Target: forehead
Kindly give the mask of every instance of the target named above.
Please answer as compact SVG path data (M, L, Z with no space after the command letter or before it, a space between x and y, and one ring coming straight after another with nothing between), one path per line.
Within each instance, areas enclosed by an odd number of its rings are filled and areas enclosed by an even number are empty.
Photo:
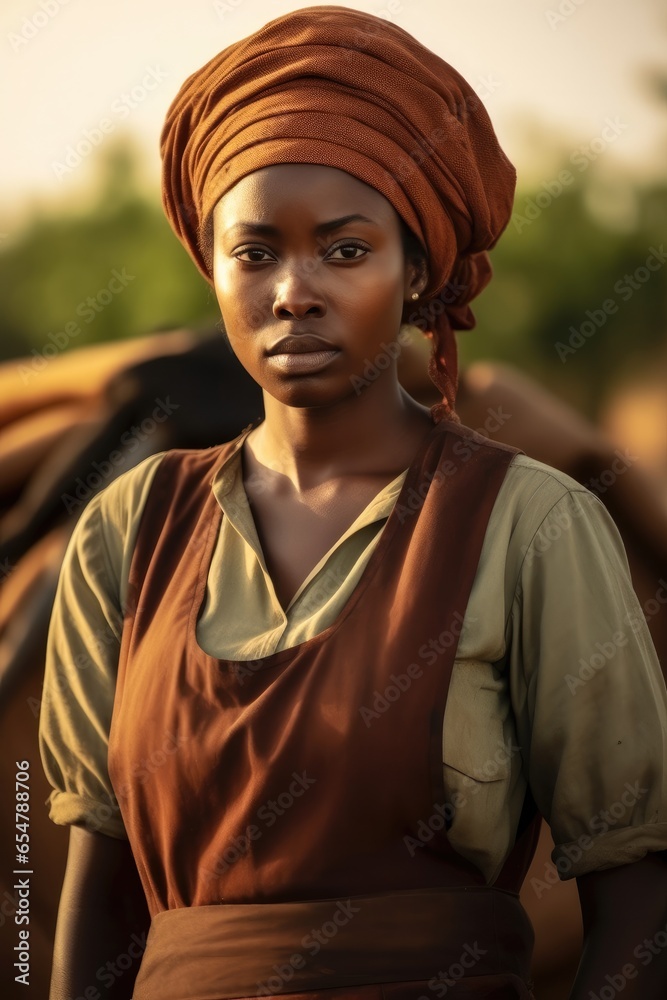
M226 227L251 213L254 221L262 221L278 214L298 211L300 216L321 216L322 220L348 214L354 211L362 212L383 225L398 218L393 206L379 191L343 170L329 166L305 164L277 164L252 172L241 179L218 201L214 213L216 228L222 225Z

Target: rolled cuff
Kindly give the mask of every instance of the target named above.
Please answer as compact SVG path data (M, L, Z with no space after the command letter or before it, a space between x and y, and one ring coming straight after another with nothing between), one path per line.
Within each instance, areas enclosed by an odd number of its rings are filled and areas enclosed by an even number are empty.
M99 832L117 839L129 840L118 808L113 806L109 803L86 798L72 792L53 790L48 798L49 808L49 818L58 825L83 825L88 831Z
M584 834L569 843L556 845L551 855L552 860L562 881L596 871L620 866L638 861L645 857L647 853L667 851L667 823L652 823L637 827L629 827L609 832L597 837Z

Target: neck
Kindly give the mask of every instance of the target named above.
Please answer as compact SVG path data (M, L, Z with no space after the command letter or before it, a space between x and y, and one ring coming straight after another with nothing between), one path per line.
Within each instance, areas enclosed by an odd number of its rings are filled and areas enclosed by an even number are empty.
M256 461L289 478L298 492L315 487L333 478L352 475L396 475L410 464L415 452L415 440L421 440L433 425L429 409L417 402L396 382L381 395L367 391L329 406L313 407L289 407L264 392L265 420L248 436L247 443Z

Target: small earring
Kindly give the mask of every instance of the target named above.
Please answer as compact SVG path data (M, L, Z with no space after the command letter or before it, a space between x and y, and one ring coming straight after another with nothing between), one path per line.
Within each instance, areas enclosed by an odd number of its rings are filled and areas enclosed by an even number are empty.
M411 297L413 301L417 300L419 297L419 293L417 292L413 292Z

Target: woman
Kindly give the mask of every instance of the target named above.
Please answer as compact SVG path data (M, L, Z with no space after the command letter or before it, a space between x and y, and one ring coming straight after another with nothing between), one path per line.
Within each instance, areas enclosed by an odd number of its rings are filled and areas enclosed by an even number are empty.
M164 204L172 225L216 293L230 346L264 392L265 415L220 448L155 455L97 496L78 525L60 580L43 703L42 753L54 789L51 818L72 825L71 860L63 887L52 988L53 1000L105 985L109 996L178 1000L292 993L312 997L530 996L531 928L516 896L531 859L542 813L553 828L559 873L578 879L587 936L573 998L584 998L622 974L626 996L659 997L664 989L665 951L642 968L634 947L664 930L667 877L663 776L667 696L647 631L626 628L637 608L619 538L599 501L569 478L461 425L455 410L457 375L453 329L473 326L469 303L491 277L487 255L509 220L515 177L477 96L453 69L394 24L342 7L314 7L281 17L216 57L185 83L169 112L163 134ZM401 322L417 323L434 342L429 370L443 401L429 410L410 399L395 379Z

